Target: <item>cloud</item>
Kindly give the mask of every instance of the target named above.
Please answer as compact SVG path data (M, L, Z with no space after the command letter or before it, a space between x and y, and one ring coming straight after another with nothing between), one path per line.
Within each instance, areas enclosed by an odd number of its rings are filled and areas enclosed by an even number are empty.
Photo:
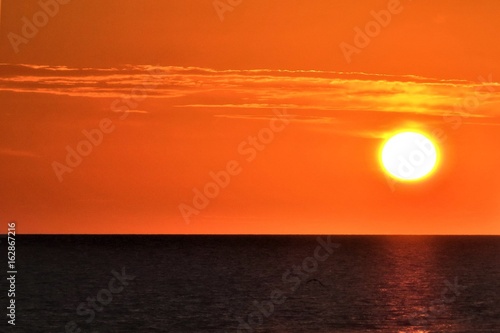
M149 111L141 110L128 110L127 113L134 113L143 114L147 114L151 113Z
M336 121L336 117L329 117L311 116L303 115L289 114L289 121L292 122L311 123L326 124L330 124ZM242 120L261 120L266 121L271 120L276 118L276 115L255 115L233 114L222 114L224 115L218 114L220 115L214 115L214 117L221 118Z
M0 79L0 92L60 95L93 98L118 98L139 92L149 98L172 100L172 106L182 108L266 109L283 107L304 110L336 111L342 110L421 114L439 116L455 111L472 99L479 98L480 102L473 113L469 112L470 117L491 117L499 115L500 97L499 83L492 80L491 74L487 83L458 80L443 80L411 75L393 75L364 73L302 70L216 70L208 68L167 66L125 66L118 68L71 68L63 66L45 66L0 64L3 75Z
M0 156L20 157L31 158L37 158L41 157L39 155L29 151L17 150L12 149L8 148L0 148Z

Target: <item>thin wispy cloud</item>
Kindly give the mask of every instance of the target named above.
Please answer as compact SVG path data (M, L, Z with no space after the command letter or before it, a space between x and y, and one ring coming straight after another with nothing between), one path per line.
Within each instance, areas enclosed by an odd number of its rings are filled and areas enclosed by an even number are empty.
M149 114L150 113L149 111L141 110L128 110L127 113L145 114Z
M307 115L294 115L290 114L288 121L291 122L314 123L317 124L330 124L336 122L336 117L305 116ZM216 115L213 117L220 118L240 120L256 120L267 121L275 119L276 115L262 115L226 114Z
M22 150L16 150L8 148L0 148L0 157L15 157L34 158L39 158L40 156L34 152Z
M117 98L129 94L136 88L147 90L148 98L167 99L174 101L172 106L194 108L225 108L232 109L275 108L285 107L306 110L352 110L409 113L441 116L457 109L467 96L477 96L481 90L488 93L488 100L480 105L470 117L486 117L497 116L500 105L499 82L473 82L465 80L443 80L411 75L393 75L345 72L292 70L216 70L207 68L166 66L126 66L119 68L71 68L64 66L41 66L0 64L0 70L4 74L0 79L0 92L60 95L93 98Z

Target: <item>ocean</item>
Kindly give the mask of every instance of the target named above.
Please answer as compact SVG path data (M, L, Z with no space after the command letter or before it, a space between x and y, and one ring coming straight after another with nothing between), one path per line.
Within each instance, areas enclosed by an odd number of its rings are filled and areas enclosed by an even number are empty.
M18 235L16 239L15 327L7 323L8 317L2 313L1 332L31 333L38 332L62 333L111 332L242 332L295 332L322 333L345 332L419 332L500 332L500 237L478 236L142 236L60 236ZM6 265L2 265L1 308L7 313L7 294ZM6 241L3 237L1 244L3 258L7 257Z

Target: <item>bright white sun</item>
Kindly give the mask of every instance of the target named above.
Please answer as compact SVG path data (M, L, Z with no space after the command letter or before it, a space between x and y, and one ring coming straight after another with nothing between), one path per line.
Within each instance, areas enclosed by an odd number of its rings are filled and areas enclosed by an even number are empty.
M391 137L383 144L380 155L380 159L383 169L391 176L399 180L408 181L415 181L420 180L431 174L435 170L439 160L439 152L436 144L427 136L421 133L412 131L406 131L395 134Z

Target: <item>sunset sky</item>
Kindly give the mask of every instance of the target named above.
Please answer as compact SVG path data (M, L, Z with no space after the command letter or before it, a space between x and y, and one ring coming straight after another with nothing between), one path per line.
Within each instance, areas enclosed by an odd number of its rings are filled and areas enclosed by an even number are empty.
M342 1L196 0L77 0L43 1L47 15L37 0L2 0L1 5L0 76L0 221L16 220L18 233L95 233L268 234L500 234L500 58L498 38L500 2L488 0ZM433 137L441 152L441 161L434 175L422 181L409 183L395 182L383 172L378 155L382 142L401 129L422 131ZM198 194L214 184L213 178L223 170L229 181L210 198L200 199Z

